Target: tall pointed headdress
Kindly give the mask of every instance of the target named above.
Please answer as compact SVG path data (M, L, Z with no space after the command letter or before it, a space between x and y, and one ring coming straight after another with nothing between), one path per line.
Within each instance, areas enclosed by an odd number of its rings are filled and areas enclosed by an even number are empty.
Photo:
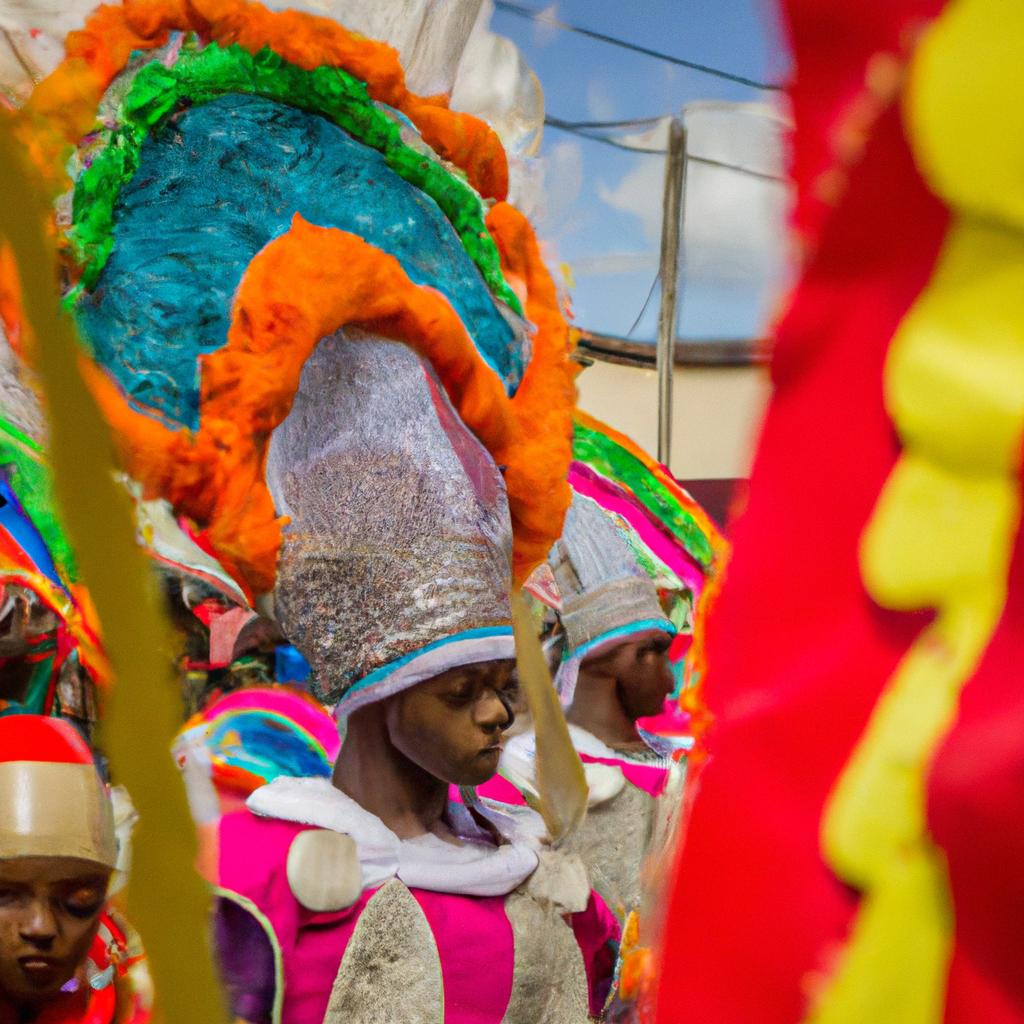
M443 88L455 85L460 65L449 50L455 36L479 39L478 4L333 4L327 17L237 0L128 0L97 9L66 42L66 56L18 114L19 130L56 190L64 190L67 147L73 150L66 250L70 305L98 368L90 376L121 446L126 470L148 497L164 497L194 528L251 599L274 593L282 547L290 576L277 596L283 616L305 635L328 699L336 699L363 669L371 673L439 646L478 661L479 649L459 646L469 632L497 629L504 638L489 656L507 656L510 636L496 581L507 556L501 481L481 482L499 466L508 492L514 574L522 580L558 537L567 503L573 392L569 332L527 221L507 202L509 162L499 137L483 121L411 90L395 49L341 26L371 16L398 32L397 8L419 19L414 39L397 40L421 84L433 59L444 65ZM326 337L345 359L334 368L351 385L358 383L352 367L395 372L373 378L387 393L373 413L360 394L338 399L351 413L349 441L377 446L366 458L342 457L351 490L342 500L353 518L377 466L400 453L413 476L440 460L422 479L440 481L456 452L468 491L456 503L463 528L475 518L482 531L473 557L493 596L427 627L422 591L408 578L415 614L407 646L391 649L376 636L384 620L358 617L367 605L331 603L347 634L364 640L335 646L297 607L295 586L316 547L325 567L343 534L326 530L310 491L289 493L287 472L310 470L307 485L340 453L321 432L322 466L288 467L289 446L271 440L293 410L314 408L321 427L329 404L302 385L304 366L325 387L336 386L325 365L307 363ZM429 546L453 524L421 519L424 566ZM369 558L350 582L364 593L383 563ZM401 342L412 354L401 359L374 338ZM420 418L405 422L396 403L401 393ZM337 674L328 663L339 656L356 659ZM420 447L401 441L419 430ZM277 483L268 488L268 455ZM338 578L334 596L351 593Z

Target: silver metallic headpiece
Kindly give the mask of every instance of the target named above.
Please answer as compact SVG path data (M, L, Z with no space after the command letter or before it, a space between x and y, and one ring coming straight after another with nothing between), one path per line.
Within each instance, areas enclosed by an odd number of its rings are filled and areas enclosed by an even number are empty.
M639 566L620 530L596 502L577 493L569 509L562 536L552 549L549 560L561 600L560 619L565 632L568 658L578 659L620 636L649 629L660 629L674 633L675 629L663 611L653 581Z
M509 597L512 535L504 483L492 459L459 419L427 365L405 346L348 330L321 341L305 366L291 413L272 436L266 478L279 513L289 516L275 593L276 613L286 633L312 664L319 696L345 714L459 665L514 657Z

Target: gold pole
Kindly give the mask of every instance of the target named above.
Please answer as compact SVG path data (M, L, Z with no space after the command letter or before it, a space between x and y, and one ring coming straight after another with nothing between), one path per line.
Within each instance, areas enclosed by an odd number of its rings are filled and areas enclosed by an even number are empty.
M536 768L541 814L546 824L550 840L556 846L581 824L586 814L588 790L582 763L572 743L568 728L536 631L536 626L522 590L517 588L512 594L513 623L520 681L531 715L536 737Z
M172 672L173 646L151 567L137 544L128 495L115 481L115 463L109 431L78 369L82 354L70 319L59 310L55 249L44 227L52 214L25 165L21 151L5 121L0 121L0 235L12 249L20 277L23 316L31 330L34 362L40 378L43 403L49 425L49 449L57 506L103 628L103 643L117 681L106 706L101 735L115 777L129 786L140 820L133 846L133 864L127 910L146 947L157 999L155 1019L163 1024L200 1024L227 1019L209 951L209 895L194 869L195 835L182 784L168 750L181 720L180 700Z

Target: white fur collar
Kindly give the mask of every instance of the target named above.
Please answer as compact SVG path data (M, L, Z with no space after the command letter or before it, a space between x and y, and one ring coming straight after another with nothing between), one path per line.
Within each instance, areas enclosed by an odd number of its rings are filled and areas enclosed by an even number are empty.
M626 784L620 764L633 764L648 766L659 762L632 757L626 752L615 750L589 732L575 725L569 724L571 742L580 755L619 762L619 765L588 762L583 765L588 787L588 807L595 807L605 803L619 794ZM510 739L502 755L501 773L520 790L536 792L535 770L536 744L535 732L529 730Z
M568 724L570 737L574 747L581 755L643 766L649 766L656 763L649 757L637 757L627 752L613 748L586 730L574 724ZM536 736L532 729L507 740L506 751L514 757L532 762L536 754Z
M506 895L524 882L538 866L538 855L530 838L519 833L505 834L506 822L496 822L508 843L497 848L460 804L448 805L455 843L432 834L401 841L382 821L332 785L328 778L279 778L253 792L246 804L257 815L320 827L351 836L357 847L364 889L378 886L395 877L411 888L482 897Z

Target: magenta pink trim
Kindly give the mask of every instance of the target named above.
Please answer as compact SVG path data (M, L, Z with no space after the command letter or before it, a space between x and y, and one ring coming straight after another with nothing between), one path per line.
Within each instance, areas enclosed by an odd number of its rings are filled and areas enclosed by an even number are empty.
M680 544L658 527L640 506L621 489L578 463L573 463L568 476L569 482L574 491L595 501L605 509L621 516L630 524L646 545L680 577L697 597L704 585L704 571L685 551Z
M527 802L519 789L501 775L496 775L482 785L476 787L477 794L481 797L501 803L517 806L526 806Z
M584 911L569 916L569 921L584 959L589 993L589 1010L592 1017L599 1018L606 1004L617 958L621 932L619 922L598 893L592 890L588 906Z
M583 763L594 763L612 766L619 768L628 782L652 796L657 798L663 792L668 780L669 772L667 768L651 765L636 764L622 759L597 757L581 753L580 758Z

